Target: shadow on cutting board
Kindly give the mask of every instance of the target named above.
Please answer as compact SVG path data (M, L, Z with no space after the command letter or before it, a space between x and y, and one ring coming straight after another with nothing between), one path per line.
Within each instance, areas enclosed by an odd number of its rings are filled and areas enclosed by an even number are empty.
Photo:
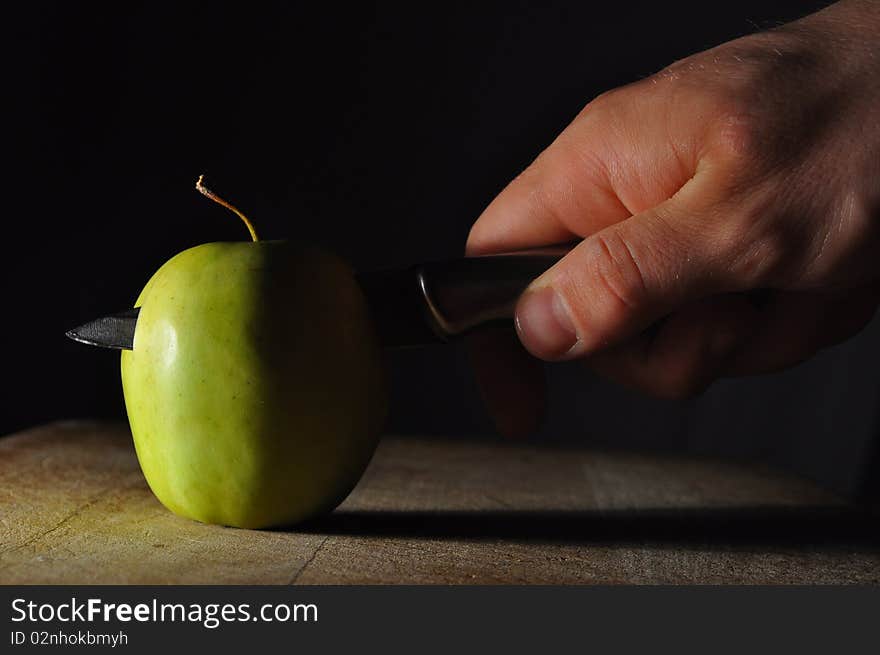
M335 535L380 536L389 538L470 540L475 541L509 540L533 543L553 543L625 545L640 544L683 546L710 546L742 549L757 546L801 547L817 546L824 550L839 550L859 552L880 550L880 521L857 509L826 507L773 508L763 507L593 511L574 510L556 511L495 510L439 511L341 510L298 527L297 532Z

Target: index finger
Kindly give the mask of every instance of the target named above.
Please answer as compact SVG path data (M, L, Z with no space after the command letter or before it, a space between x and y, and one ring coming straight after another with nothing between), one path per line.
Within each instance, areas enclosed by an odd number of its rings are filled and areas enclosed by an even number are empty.
M467 254L474 255L516 250L568 241L590 235L658 204L669 198L691 178L694 172L693 143L688 139L672 139L669 134L680 129L681 117L671 117L667 99L653 87L635 84L602 96L591 102L549 146L489 204L471 228L467 243Z

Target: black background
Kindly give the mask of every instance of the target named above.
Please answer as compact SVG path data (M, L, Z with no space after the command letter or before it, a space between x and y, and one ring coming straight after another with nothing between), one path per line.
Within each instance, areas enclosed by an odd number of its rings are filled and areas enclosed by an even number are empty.
M7 392L0 413L0 434L59 417L124 417L117 354L79 346L62 337L65 330L85 320L130 306L149 277L168 257L196 243L247 238L239 221L192 190L197 174L207 173L212 187L247 211L265 238L302 238L327 245L363 269L461 254L470 225L490 199L556 135L589 99L606 89L649 75L674 60L743 34L806 14L825 2L730 2L352 3L106 3L22 3L6 13L5 101L6 129L2 277L5 318L0 324ZM552 419L539 439L576 438L593 445L704 451L769 459L842 486L850 484L872 428L877 387L870 366L854 369L876 338L781 379L731 383L698 402L660 403L611 387L570 366L552 372ZM452 434L488 433L491 429L460 347L392 353L392 431Z

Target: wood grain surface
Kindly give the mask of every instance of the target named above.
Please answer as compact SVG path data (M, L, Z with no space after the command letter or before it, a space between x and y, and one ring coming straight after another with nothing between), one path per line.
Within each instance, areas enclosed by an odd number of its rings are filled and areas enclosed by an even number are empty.
M127 426L87 422L63 422L0 439L0 583L176 584L508 583L880 583L880 543L877 525L810 483L768 469L695 458L674 458L478 441L385 438L358 488L332 515L290 530L250 531L201 524L170 514L151 494L139 470Z

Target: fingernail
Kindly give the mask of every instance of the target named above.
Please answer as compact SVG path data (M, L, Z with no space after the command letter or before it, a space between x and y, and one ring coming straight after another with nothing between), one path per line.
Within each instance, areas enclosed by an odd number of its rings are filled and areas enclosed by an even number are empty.
M566 304L559 294L550 285L537 290L526 292L519 301L516 310L516 327L521 341L528 351L537 357L547 360L554 360L562 358L573 350L578 343L578 337Z

